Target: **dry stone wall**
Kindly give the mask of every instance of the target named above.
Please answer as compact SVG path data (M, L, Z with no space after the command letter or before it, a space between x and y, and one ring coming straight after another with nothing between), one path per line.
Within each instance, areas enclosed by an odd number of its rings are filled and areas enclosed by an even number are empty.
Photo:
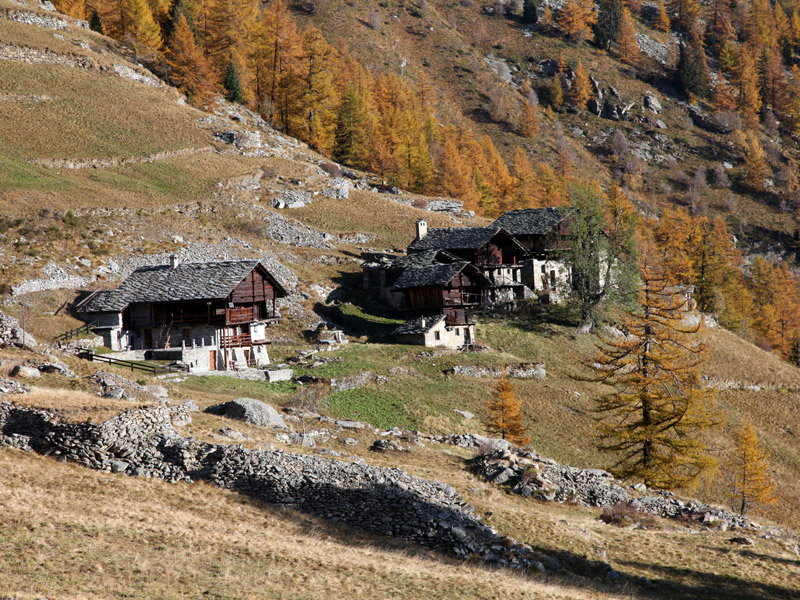
M170 482L203 480L266 502L279 504L377 534L401 538L462 558L474 557L490 563L522 570L531 569L540 571L561 569L557 561L501 537L481 520L453 488L443 483L422 480L397 469L389 469L325 458L205 443L181 437L172 425L174 419L185 424L189 418L189 406L173 407L165 406L129 411L100 424L66 424L50 413L17 407L8 402L0 402L0 445L50 455L95 469L163 479Z

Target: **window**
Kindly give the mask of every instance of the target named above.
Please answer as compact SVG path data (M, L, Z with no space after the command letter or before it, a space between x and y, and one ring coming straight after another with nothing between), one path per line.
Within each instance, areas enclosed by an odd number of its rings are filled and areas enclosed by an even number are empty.
M550 274L550 284L551 288L555 288L556 284L556 271L551 269Z
M437 332L434 332L434 337L436 341L439 341L441 339L441 335L439 331L435 331Z
M460 329L458 328L455 329L455 334L456 336L460 336Z

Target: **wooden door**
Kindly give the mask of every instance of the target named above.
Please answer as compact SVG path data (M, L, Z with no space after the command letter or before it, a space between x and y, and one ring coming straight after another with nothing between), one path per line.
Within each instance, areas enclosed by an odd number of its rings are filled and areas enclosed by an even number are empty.
M145 342L145 347L149 349L154 347L153 346L153 330L149 328L148 328L144 330Z
M216 350L212 350L210 351L209 352L209 363L210 367L209 370L216 370Z

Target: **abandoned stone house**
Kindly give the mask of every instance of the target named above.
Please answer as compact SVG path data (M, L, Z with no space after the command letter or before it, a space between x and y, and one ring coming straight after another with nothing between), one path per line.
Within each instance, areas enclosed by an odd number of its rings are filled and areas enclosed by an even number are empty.
M480 305L482 292L492 284L478 268L466 261L457 261L447 264L425 265L407 268L395 282L392 289L403 294L405 310L417 315L395 330L394 335L407 341L409 335L423 336L426 345L456 347L473 344L475 338L474 331L475 324L470 321L469 309ZM411 335L411 331L419 332Z
M570 225L570 218L574 213L574 207L546 207L544 208L511 210L502 215L491 225L503 229L511 234L526 250L528 254L522 270L522 280L528 288L546 301L557 302L569 293L571 278L569 265L563 258L564 252L569 245Z
M269 364L267 326L279 319L275 301L287 295L285 289L258 260L181 263L173 255L168 265L148 266L137 268L117 289L95 291L75 307L86 321L94 323L94 330L103 337L105 345L114 351L128 351L132 358L179 361L198 371L211 370L228 370Z

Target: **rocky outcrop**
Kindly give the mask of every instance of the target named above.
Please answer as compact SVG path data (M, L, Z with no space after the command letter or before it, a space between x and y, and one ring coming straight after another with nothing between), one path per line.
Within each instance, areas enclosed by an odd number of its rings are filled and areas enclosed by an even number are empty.
M24 394L29 392L29 388L23 384L17 382L6 378L0 377L0 396L8 394Z
M210 444L179 436L172 423L175 417L187 411L186 407L169 408L165 406L126 412L99 425L62 423L55 415L2 402L0 406L0 445L47 454L98 470L160 478L170 482L203 480L258 500L281 505L380 535L388 535L424 545L460 558L474 557L489 563L522 570L560 569L559 562L499 536L495 530L483 523L455 489L443 483L423 480L396 469L383 468L319 457L288 454L280 451L251 450L236 446Z
M610 473L600 469L580 469L560 464L551 459L542 458L535 452L510 447L496 449L486 448L471 462L472 470L496 484L510 487L515 493L545 501L569 502L592 507L607 508L626 503L639 511L670 519L683 519L725 530L732 529L754 529L755 525L746 517L729 512L717 507L695 501L683 501L670 492L660 491L652 495L634 496L625 488L618 484ZM636 489L648 492L647 488L638 483Z
M517 365L495 366L463 366L457 365L445 371L448 374L480 378L486 377L499 378L505 374L508 377L522 379L544 379L546 375L545 365L540 363L524 363Z

